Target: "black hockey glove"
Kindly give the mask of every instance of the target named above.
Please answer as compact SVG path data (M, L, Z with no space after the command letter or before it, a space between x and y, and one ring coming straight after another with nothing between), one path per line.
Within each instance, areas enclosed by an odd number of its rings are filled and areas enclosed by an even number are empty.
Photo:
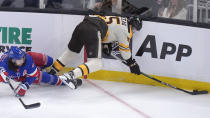
M141 74L139 66L135 60L136 59L132 59L132 57L130 58L127 60L126 59L126 63L130 68L131 73L139 75Z
M103 47L102 52L108 56L110 56L112 51L112 43L106 43L101 45L103 45Z

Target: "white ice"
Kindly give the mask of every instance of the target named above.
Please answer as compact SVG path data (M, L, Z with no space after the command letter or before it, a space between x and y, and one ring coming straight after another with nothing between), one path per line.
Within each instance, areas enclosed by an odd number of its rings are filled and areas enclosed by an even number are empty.
M114 82L90 80L84 80L83 85L79 88L75 90L71 90L70 88L64 86L60 87L56 86L46 86L33 85L22 100L27 104L38 102L42 103L40 108L25 110L18 100L13 94L8 85L1 83L0 86L0 118L210 118L210 94L204 95L198 95L194 96L169 88L160 87L145 85Z

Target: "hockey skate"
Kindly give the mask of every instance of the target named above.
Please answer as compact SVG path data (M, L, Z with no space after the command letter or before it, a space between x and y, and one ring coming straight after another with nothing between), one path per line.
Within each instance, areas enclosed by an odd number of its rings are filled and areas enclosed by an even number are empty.
M73 72L69 72L67 73L62 74L64 75L59 76L59 77L65 85L69 86L71 89L77 89L77 87L82 85L82 80L74 77L74 76Z

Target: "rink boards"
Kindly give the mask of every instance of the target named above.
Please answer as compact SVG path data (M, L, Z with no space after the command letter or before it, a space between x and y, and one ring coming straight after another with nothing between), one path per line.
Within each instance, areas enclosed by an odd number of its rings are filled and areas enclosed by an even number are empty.
M136 60L140 66L142 71L179 87L190 89L206 89L210 90L210 58L209 48L210 40L210 29L201 28L185 26L154 22L144 21L143 26L141 31L134 33L132 41L132 55ZM0 12L1 19L0 34L1 43L0 48L0 54L8 50L9 47L13 45L21 47L23 50L30 51L30 50L45 53L55 58L56 58L66 49L72 33L77 24L82 21L84 16L57 14L35 13L11 12ZM161 85L142 76L136 76L129 73L129 68L116 60L103 58L103 70L89 75L89 78L104 80L126 82L156 85ZM68 67L74 67L84 62L84 50L73 61L69 63Z

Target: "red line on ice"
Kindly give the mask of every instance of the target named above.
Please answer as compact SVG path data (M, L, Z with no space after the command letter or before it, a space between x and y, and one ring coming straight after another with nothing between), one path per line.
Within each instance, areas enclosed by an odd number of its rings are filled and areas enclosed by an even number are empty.
M111 97L118 101L124 105L128 107L142 116L144 116L146 118L150 118L150 117L138 109L129 104L116 96L113 94L109 92L103 88L91 81L87 79L85 79L85 80L95 87L102 91Z

